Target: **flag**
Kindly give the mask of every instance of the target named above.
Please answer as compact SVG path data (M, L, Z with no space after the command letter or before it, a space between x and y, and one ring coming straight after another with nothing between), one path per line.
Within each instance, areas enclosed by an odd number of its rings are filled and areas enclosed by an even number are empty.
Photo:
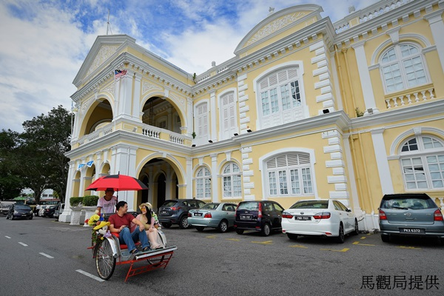
M115 70L115 79L119 78L126 75L127 74L127 70Z
M92 161L88 161L90 162L87 162L86 166L87 164L87 167L92 167L92 166L94 162Z

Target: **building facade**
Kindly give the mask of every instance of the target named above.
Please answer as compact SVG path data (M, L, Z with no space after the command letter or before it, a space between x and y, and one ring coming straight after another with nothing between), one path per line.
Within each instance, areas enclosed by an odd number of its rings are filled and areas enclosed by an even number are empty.
M321 18L322 7L315 5L299 5L271 13L245 36L234 51L235 57L198 75L188 73L138 45L127 35L98 36L73 82L78 89L72 96L76 112L71 151L66 155L71 159L66 198L95 193L84 190L92 181L103 175L120 173L134 176L148 185L149 191L133 192L119 192L119 198L127 201L130 209L136 209L139 203L149 201L157 209L165 199L196 198L206 201L276 200L286 208L303 198L337 199L353 209L359 218L360 229L373 230L378 228L378 205L384 193L427 192L439 205L444 206L444 1L383 0L359 11L353 11L345 18L333 24L329 18ZM69 221L69 206L59 220Z

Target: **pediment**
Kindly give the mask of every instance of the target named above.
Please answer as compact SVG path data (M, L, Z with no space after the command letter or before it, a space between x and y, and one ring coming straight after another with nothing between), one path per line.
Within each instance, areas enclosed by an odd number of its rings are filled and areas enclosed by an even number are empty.
M95 74L99 71L105 66L109 64L109 62L120 54L122 48L127 45L135 43L135 39L130 37L126 35L105 35L97 37L92 47L84 61L80 69L73 82L76 87L79 87L95 76Z
M323 11L321 6L311 4L306 5L297 5L271 14L257 25L241 40L234 53L237 55L244 49L260 42L263 42L271 38L277 34L299 24L300 24L309 19L315 18L317 20L321 19L320 13Z

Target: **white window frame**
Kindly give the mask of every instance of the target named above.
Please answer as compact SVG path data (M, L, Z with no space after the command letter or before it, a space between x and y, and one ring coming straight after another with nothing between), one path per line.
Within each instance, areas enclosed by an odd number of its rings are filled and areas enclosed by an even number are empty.
M379 58L380 75L384 86L384 90L386 94L399 92L400 91L416 87L430 83L429 70L428 72L427 65L420 45L413 42L400 42L389 47L382 52ZM426 80L422 83L417 83L413 85L409 86L408 74L407 74L404 62L414 58L419 58L422 66L422 70L424 73L424 78ZM384 69L389 66L392 66L396 64L400 72L400 75L402 86L400 89L389 90L388 88L387 81L384 74ZM415 47L417 49L417 53L403 57L402 55L401 46L403 45L407 45ZM384 57L392 48L394 51L396 59L392 61L387 62L383 62Z
M210 105L208 100L205 100L195 105L194 114L195 127L194 131L196 134L195 143L198 144L206 144L209 139L210 130L209 111ZM203 108L201 107L206 106L206 112L199 114L199 108ZM203 121L205 121L205 123L202 127Z
M201 166L196 170L195 181L196 194L195 195L197 199L211 199L212 192L211 181L211 172L207 167L203 166Z
M227 162L222 168L221 180L222 184L222 199L238 199L242 197L242 173L240 168L238 164L234 162ZM227 173L224 172L229 165L231 171ZM235 165L238 171L235 173L233 169ZM229 188L225 186L229 181ZM237 185L239 187L237 192L235 186ZM239 184L235 184L236 180L238 180ZM228 193L227 189L229 189L229 195L226 194Z
M220 94L218 101L219 105L220 122L219 123L220 130L219 131L219 139L227 139L233 137L235 133L239 133L238 122L238 112L237 99L235 89L230 89ZM224 122L225 118L225 113L224 111L228 108L229 117L232 116L232 121L234 122L228 124L228 131L225 131L225 126ZM225 97L231 95L233 96L233 102L228 104L228 106L224 105L223 101ZM230 108L234 112L230 113ZM230 118L227 119L230 121Z
M302 61L292 61L278 65L269 69L256 78L253 83L256 93L257 115L257 125L258 129L268 128L303 119L307 117L309 113L305 95L303 75L304 75L304 70ZM263 80L276 73L293 68L297 72L295 78L285 80L285 83L278 83L276 87L278 96L277 105L279 111L266 116L263 115L262 95L261 94L262 90L260 84ZM291 108L284 110L282 108L281 85L288 85L293 81L298 81L300 104ZM269 86L266 90L269 91L274 88ZM270 120L274 121L271 123L266 123ZM272 107L270 104L270 112Z
M294 152L290 153L286 153L276 155L270 158L265 162L266 166L266 188L268 188L267 195L271 197L307 196L311 196L314 194L313 183L313 178L311 166L310 155L307 153L299 153ZM298 164L289 164L290 158L298 161ZM300 164L303 158L308 158L308 162ZM277 164L279 161L285 161L285 166ZM269 167L270 162L275 164L273 168ZM292 176L297 178L296 183ZM309 173L309 179L306 178ZM275 180L275 183L270 181Z
M399 154L400 168L404 183L404 187L406 191L442 190L444 189L444 168L442 171L440 167L444 166L444 141L434 136L423 134L407 138L399 147ZM424 141L426 139L432 139L432 141L436 141L441 147L426 148ZM411 140L416 140L416 147L411 145L408 151L402 151L403 147L407 147L409 142L414 142ZM430 163L433 159L437 160L437 164ZM414 184L414 188L411 186Z

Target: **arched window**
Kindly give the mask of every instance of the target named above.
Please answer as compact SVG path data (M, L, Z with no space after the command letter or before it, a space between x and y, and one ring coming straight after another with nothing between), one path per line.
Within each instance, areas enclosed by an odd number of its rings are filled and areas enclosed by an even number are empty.
M408 190L423 189L433 189L444 188L444 142L438 139L430 136L417 136L408 140L402 145L400 153L401 156L400 161L406 189Z
M223 198L239 198L242 196L241 189L241 173L238 165L232 162L231 162L224 166L222 175L223 185Z
M275 126L294 121L303 118L302 98L301 95L300 82L298 76L298 68L296 67L278 70L268 75L258 81L258 105L260 108L259 115L261 123L261 128Z
M381 73L383 82L384 82L386 93L394 92L424 84L428 82L427 74L420 47L416 44L404 42L405 43L400 43L390 47L381 55L380 64Z
M266 163L266 173L268 178L266 179L269 196L294 196L313 195L312 177L310 159L310 155L307 153L289 153L285 154L282 154L270 159Z
M196 197L199 199L210 199L211 197L211 174L209 170L205 167L200 167L202 168L199 168L196 174Z

